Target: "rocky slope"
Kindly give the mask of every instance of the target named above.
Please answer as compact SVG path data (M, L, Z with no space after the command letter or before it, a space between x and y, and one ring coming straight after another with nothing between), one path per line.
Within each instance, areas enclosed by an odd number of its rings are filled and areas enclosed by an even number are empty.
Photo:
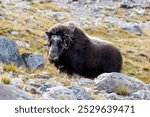
M83 100L98 99L150 99L150 50L150 3L145 0L140 1L138 0L124 0L126 1L118 0L46 0L0 0L0 67L0 99L73 99ZM116 73L102 74L93 80L83 78L78 79L76 78L71 78L65 74L60 74L53 65L49 64L47 60L47 53L46 49L43 45L46 41L46 37L45 32L48 28L57 23L61 23L65 24L72 23L85 29L88 34L104 39L113 43L119 48L123 55L124 60L122 74Z

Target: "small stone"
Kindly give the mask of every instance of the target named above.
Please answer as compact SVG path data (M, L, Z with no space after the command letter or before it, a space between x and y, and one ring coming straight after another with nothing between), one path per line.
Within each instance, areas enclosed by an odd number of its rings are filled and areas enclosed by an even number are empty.
M4 17L2 16L0 16L0 20L4 19Z
M147 87L150 91L150 84L146 84Z
M145 12L145 10L143 9L139 10L137 10L137 13L141 15L143 15Z
M135 7L136 5L135 6L134 2L130 2L130 0L125 0L121 3L120 7L123 8L130 9Z
M34 87L32 87L29 91L29 93L33 94L37 94L36 88Z
M39 86L41 87L37 88L37 92L42 93L47 91L47 87L43 85L44 86Z
M16 36L20 35L18 34L20 33L16 31L12 31L11 34L11 35Z
M107 98L110 100L121 100L121 98L119 97L120 96L115 93L111 93L107 95Z
M34 77L38 78L47 79L51 78L53 76L50 74L45 73L47 74L36 74Z
M1 61L0 64L0 75L3 71L3 67Z
M29 79L26 84L28 84L32 86L36 86L37 85L37 81L34 79Z
M79 86L72 86L68 88L71 89L76 96L78 100L91 100L92 99L89 93L83 88Z
M18 47L25 48L30 48L30 45L28 43L21 41L17 41L14 43L16 43Z
M23 90L32 94L37 94L38 93L35 87L29 85L25 85L23 88Z
M17 86L23 85L25 83L21 80L23 79L16 78L12 78L11 80L11 84Z
M37 91L41 93L44 92L46 92L48 88L56 87L57 85L53 83L51 83L45 82L45 83L41 85L41 86L37 88Z

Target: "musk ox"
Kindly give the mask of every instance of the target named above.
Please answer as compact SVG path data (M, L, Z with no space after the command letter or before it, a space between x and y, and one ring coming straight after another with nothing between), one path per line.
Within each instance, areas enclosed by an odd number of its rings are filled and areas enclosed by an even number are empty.
M49 61L55 65L61 72L65 72L70 75L74 73L79 75L85 77L92 79L103 73L116 72L120 72L122 67L122 57L120 51L110 43L103 41L98 41L101 43L97 44L94 44L98 42L93 42L91 41L91 37L86 34L83 30L78 27L71 25L56 25L51 28L46 33L48 37L48 42L47 47L48 45L48 51Z

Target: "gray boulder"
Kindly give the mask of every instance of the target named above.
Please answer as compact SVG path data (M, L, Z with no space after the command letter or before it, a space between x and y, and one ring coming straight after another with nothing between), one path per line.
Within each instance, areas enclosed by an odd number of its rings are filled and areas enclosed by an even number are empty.
M78 100L91 100L92 99L89 93L83 88L79 86L72 86L68 88L71 89L76 96Z
M6 37L2 36L0 36L0 62L7 63L7 64L14 63L18 65L19 66L24 64L24 62L21 56L20 55L20 54L18 50L14 41Z
M2 84L0 84L0 100L29 100L33 99L31 94L28 93L24 91L20 90L13 86L9 86Z
M148 89L145 84L141 81L135 78L125 75L124 75L120 73L115 73L115 72L113 73L105 73L100 75L95 79L94 79L96 86L95 84L95 89L101 91L101 90L105 90L108 93L113 93L111 92L122 94L124 95L131 94L134 92L138 91L139 90L148 90Z
M44 56L41 54L31 54L25 53L21 55L23 56L22 57L24 60L26 67L30 69L43 69L45 63Z
M43 98L47 100L77 100L76 96L75 95L72 90L69 89L63 86L58 86L50 88L46 89L49 91L43 94Z

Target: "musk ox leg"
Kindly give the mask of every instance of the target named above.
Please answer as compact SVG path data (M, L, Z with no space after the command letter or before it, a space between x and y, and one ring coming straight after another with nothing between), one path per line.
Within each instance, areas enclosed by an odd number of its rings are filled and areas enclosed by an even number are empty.
M122 71L121 70L121 65L118 61L118 63L116 63L112 61L113 62L107 62L104 64L103 65L104 73L118 72Z

